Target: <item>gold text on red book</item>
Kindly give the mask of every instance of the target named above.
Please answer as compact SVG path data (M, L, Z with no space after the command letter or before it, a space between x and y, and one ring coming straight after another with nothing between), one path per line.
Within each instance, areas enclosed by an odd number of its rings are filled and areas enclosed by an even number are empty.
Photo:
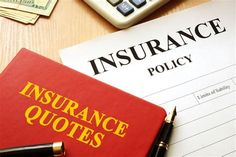
M28 81L23 88L19 93L24 96L32 99L41 105L32 105L26 109L25 114L26 122L30 125L34 125L36 121L39 124L44 127L49 126L56 132L66 133L67 136L78 141L89 145L94 148L98 148L102 144L102 140L106 137L104 132L108 132L114 135L122 138L125 137L129 124L116 118L112 116L107 115L94 109L91 109L87 106L81 105L77 102L61 95L51 90L41 87L38 85ZM92 128L99 128L100 131L96 131ZM70 119L62 115L70 115ZM51 109L56 110L56 113L51 111ZM59 110L62 114L58 114ZM44 109L49 106L49 109Z

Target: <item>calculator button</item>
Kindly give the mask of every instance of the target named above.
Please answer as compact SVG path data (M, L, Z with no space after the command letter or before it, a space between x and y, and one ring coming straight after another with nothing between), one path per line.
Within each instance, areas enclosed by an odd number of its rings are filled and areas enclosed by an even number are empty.
M115 6L122 2L124 0L107 0L111 5Z
M125 16L127 16L133 12L134 10L134 9L130 4L126 2L123 2L117 6L117 10Z
M139 8L145 5L146 4L146 0L129 0L131 4L132 3L135 7Z

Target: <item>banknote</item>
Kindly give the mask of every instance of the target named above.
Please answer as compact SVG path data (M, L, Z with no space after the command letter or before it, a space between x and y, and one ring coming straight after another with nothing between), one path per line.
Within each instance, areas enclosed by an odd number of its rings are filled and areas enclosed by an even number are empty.
M0 11L0 16L4 17L17 21L27 24L33 23L31 24L35 23L31 20L24 19L20 17L14 16L16 15L11 15L7 13L3 12Z
M31 13L25 12L20 11L7 8L1 8L0 6L0 16L1 16L11 19L27 24L34 24L37 20L39 17L39 15Z
M46 16L50 16L51 13L58 0L0 0L0 7L9 8L17 10L19 10L23 11L37 14Z

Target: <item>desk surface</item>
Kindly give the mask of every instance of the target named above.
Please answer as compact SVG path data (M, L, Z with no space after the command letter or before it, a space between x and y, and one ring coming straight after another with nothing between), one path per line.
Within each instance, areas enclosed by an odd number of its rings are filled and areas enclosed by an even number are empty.
M0 72L4 71L3 70L21 48L24 47L29 49L58 62L60 61L58 50L67 47L80 43L87 40L113 32L118 31L118 30L105 20L101 17L94 11L86 5L83 1L79 0L59 0L52 14L49 18L41 16L38 20L35 25L26 25L4 18L0 17ZM150 20L169 14L188 8L198 5L205 2L210 0L173 0L143 20L141 21L144 22Z

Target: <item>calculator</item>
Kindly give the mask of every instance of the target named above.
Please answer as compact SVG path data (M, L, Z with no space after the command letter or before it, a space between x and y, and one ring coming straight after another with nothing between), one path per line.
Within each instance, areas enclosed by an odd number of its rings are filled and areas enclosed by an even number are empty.
M142 19L160 7L168 2L170 0L84 0L85 4L86 3L98 13L102 16L108 21L116 27L122 29L129 27L135 24Z

